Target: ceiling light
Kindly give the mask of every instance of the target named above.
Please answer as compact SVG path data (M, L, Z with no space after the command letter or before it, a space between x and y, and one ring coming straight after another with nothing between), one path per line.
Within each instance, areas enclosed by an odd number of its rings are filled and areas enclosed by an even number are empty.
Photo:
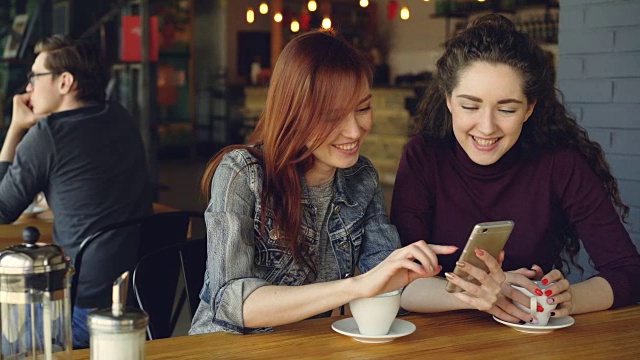
M408 18L409 20L410 14L408 7L404 6L401 10L400 13L400 18L403 20L407 20Z
M291 32L295 33L299 31L300 29L300 24L297 20L293 20L290 27L291 31Z
M246 13L246 21L250 24L252 24L255 20L255 14L253 9L251 8L249 8Z

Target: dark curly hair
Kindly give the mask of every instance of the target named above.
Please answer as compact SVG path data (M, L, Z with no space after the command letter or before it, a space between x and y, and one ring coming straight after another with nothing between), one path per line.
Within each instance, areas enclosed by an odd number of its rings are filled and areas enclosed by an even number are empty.
M505 64L517 71L523 79L523 92L529 103L536 101L534 111L524 124L518 143L525 156L534 157L542 150L550 150L558 148L571 148L581 152L591 167L602 181L611 200L617 208L622 220L626 219L629 213L629 208L621 199L617 183L611 172L603 151L599 144L590 140L585 129L579 126L573 116L568 113L562 102L562 94L555 87L555 72L551 58L527 34L517 31L513 23L503 15L489 14L478 18L465 30L448 41L444 53L437 62L437 71L418 107L418 114L411 128L412 135L421 134L430 137L441 139L452 137L452 120L446 104L446 99L458 84L460 72L475 62L481 61L493 64ZM562 269L565 262L560 255L566 250L573 264L581 246L575 230L567 223L563 231L556 239L554 246L557 256L554 262L555 268Z

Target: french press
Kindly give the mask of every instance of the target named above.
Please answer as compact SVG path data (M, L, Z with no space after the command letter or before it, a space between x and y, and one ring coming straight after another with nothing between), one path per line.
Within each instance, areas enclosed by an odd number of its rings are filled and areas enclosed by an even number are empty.
M56 245L37 243L39 232L35 227L28 227L23 230L23 244L11 246L0 252L0 298L1 340L0 349L1 359L40 359L47 360L70 359L72 349L70 296L69 287L73 270L69 258L65 256L63 250Z

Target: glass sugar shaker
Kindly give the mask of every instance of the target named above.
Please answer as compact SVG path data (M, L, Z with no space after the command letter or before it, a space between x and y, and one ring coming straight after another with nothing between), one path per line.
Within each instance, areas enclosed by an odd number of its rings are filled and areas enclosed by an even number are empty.
M95 360L143 360L145 356L146 329L148 322L148 316L144 311L125 307L127 297L128 277L128 270L114 281L112 297L112 307L95 311L88 315L88 324L90 331L90 359Z

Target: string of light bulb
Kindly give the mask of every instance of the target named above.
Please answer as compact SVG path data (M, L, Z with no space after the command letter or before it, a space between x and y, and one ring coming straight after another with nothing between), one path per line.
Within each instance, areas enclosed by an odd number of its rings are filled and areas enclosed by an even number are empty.
M256 14L253 8L249 7L246 12L246 21L250 24L254 23L256 18ZM407 21L410 17L410 12L409 7L404 3L400 10L400 18ZM269 14L269 5L266 1L262 1L258 7L258 12L263 15ZM307 0L307 8L309 12L314 12L318 10L318 1L314 0ZM291 20L290 28L292 32L296 32L300 31L300 22L295 18ZM324 16L320 25L324 28L330 28L332 23L329 16ZM279 23L283 21L285 16L280 12L275 12L273 15L273 22ZM358 0L360 7L365 8L369 6L370 2L369 0ZM483 3L486 0L476 0ZM425 3L431 0L423 0Z

